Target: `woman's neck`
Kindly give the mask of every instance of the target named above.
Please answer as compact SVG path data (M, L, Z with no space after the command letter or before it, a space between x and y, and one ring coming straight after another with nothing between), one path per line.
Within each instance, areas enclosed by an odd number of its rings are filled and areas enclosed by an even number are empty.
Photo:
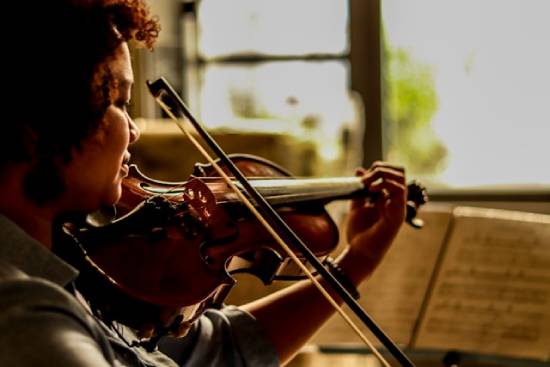
M1 206L0 208L1 212L9 218L19 226L28 234L49 249L51 249L52 243L52 233L53 217L51 217L46 213L43 214L36 212L29 216L28 213L19 211L7 210Z

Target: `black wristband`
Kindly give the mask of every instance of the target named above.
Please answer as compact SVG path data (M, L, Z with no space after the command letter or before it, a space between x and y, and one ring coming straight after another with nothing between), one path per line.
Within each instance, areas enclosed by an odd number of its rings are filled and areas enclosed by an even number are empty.
M356 301L360 298L360 294L355 286L350 279L346 276L341 267L337 264L333 258L328 257L323 261L328 270L348 292Z

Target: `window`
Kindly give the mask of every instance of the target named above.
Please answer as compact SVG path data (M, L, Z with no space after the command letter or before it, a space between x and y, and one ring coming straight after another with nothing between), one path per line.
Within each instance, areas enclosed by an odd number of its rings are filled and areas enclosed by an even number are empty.
M360 123L349 87L348 5L340 0L201 0L194 10L183 15L183 27L186 62L184 66L186 96L190 104L207 127L240 131L266 131L286 134L314 143L316 153L324 164L324 169L313 174L335 174L343 166L339 163L348 158L350 136L360 136ZM360 159L359 151L356 158Z
M466 0L456 2L432 0L387 0L382 2L382 21L384 29L386 98L383 109L385 134L384 149L385 158L403 163L411 174L434 187L467 188L484 186L496 188L546 187L550 187L550 27L547 16L550 12L550 2L543 0L486 0L482 1Z
M366 165L375 159L384 159L406 166L410 178L417 179L432 189L457 190L478 188L505 192L526 190L542 193L547 197L550 186L550 66L550 25L544 17L550 13L550 3L545 0L466 0L458 2L431 0L377 0L372 2L331 0L201 0L193 11L183 15L185 54L184 87L186 98L208 127L227 128L240 131L255 130L278 131L314 141L325 162L337 162L347 155L363 157ZM349 136L361 136L364 148L349 144ZM376 48L381 41L380 61Z

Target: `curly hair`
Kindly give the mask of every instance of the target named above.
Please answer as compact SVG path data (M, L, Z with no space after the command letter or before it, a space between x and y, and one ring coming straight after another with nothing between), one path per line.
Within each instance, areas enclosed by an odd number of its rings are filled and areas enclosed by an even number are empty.
M53 162L59 156L63 162L69 161L72 148L80 148L81 142L99 128L116 86L105 62L122 42L134 42L151 50L160 30L157 19L151 16L143 0L32 0L28 1L11 1L6 5L4 14L20 21L18 28L10 28L6 22L2 22L2 44L9 53L5 65L8 75L4 80L5 96L2 101L3 112L2 130L0 141L0 171L13 162L32 161L35 169L27 177L25 188L27 195L37 203L46 203L65 189Z

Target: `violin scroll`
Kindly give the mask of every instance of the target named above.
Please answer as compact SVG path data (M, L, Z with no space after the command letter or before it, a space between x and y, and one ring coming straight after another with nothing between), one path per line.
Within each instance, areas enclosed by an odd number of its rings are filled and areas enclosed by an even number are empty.
M428 199L427 189L422 185L414 181L407 186L408 190L406 212L406 217L405 221L413 227L418 229L422 228L424 224L423 220L417 217L417 214L419 207L427 203Z

